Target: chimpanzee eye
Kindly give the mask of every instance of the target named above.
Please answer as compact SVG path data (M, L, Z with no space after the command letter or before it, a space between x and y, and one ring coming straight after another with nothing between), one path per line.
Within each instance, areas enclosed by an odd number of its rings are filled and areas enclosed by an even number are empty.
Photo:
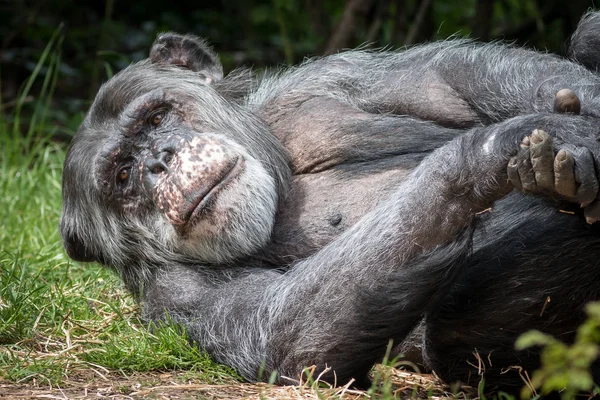
M122 184L126 183L129 178L130 174L130 167L123 167L118 171L117 178L117 182L118 184Z
M148 123L153 126L157 126L160 125L166 115L166 110L164 109L157 109L150 113L150 114L148 118Z

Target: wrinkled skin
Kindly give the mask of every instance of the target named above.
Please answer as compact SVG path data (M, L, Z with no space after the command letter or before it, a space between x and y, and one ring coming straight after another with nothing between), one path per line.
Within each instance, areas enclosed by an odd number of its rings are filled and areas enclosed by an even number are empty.
M512 345L520 333L535 328L571 341L575 327L583 320L582 305L598 297L600 236L594 223L599 216L596 165L600 159L600 78L591 70L600 54L578 38L600 37L598 14L588 15L573 38L571 58L582 63L516 48L459 41L427 44L402 52L348 52L319 59L290 70L258 77L241 70L224 77L217 57L200 38L170 34L159 36L147 60L126 68L103 86L73 142L65 163L61 228L67 253L76 260L101 262L117 271L141 302L145 317L155 321L168 317L186 327L191 339L218 361L234 366L248 380L270 377L273 370L282 384L298 377L303 367L332 368L321 377L339 383L365 384L368 371L383 355L390 340L449 382L477 383L483 373L487 390L516 390L523 384L516 371L500 372L516 364L531 372L539 363L537 351L517 352ZM480 370L475 354L490 362Z

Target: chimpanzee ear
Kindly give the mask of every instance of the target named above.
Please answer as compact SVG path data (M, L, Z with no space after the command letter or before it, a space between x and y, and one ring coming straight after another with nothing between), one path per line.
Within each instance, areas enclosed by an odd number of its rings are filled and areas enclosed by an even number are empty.
M152 63L159 64L168 64L197 72L204 76L207 82L210 83L222 79L223 75L223 71L222 66L217 56L203 39L192 35L181 35L176 33L168 32L158 35L150 51L150 59Z

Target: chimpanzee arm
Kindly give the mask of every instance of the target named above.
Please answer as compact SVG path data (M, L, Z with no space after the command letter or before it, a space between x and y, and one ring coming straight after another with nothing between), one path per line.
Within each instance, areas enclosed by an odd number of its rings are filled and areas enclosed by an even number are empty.
M374 52L354 51L337 54L304 65L275 78L278 85L271 85L268 78L249 100L249 104L259 107L270 124L288 118L285 110L296 110L315 98L332 99L343 105L372 114L388 114L405 115L437 123L446 127L465 128L499 122L515 116L539 112L552 112L555 93L564 88L572 89L582 102L582 115L600 115L600 77L580 65L553 55L497 44L484 44L461 40L429 43L399 52ZM341 119L336 113L330 113L331 118Z
M578 65L556 56L512 47L492 45L457 44L456 46L450 45L442 49L433 57L429 67L434 75L444 82L474 109L483 123L496 122L518 115L534 112L551 112L554 104L554 96L560 89L567 88L573 90L582 102L582 114L598 116L600 111L600 79L598 75ZM420 51L428 52L426 48Z
M597 142L598 129L593 122L582 117L558 115L530 115L514 118L492 126L476 128L433 152L390 197L329 245L311 257L301 261L286 273L248 269L248 274L220 284L214 277L214 268L207 272L200 267L169 266L148 288L144 297L144 311L151 318L159 318L166 310L172 318L186 327L192 339L219 361L235 367L245 378L255 380L262 368L264 380L276 369L280 382L285 382L284 375L295 379L303 367L315 364L320 372L327 366L332 367L339 384L352 378L363 379L373 362L381 358L389 339L400 342L428 309L434 306L451 284L457 262L468 249L470 229L475 213L486 208L513 188L508 182L506 168L509 159L517 153L521 139L535 128L543 128L552 135L556 144L587 145L596 157L600 152ZM330 372L324 376L333 382L335 376Z
M424 97L416 107L417 113L423 113L423 109L427 110L428 103L450 100L446 108L441 108L442 116L452 125L453 104L467 103L470 109L474 111L477 120L485 124L501 121L514 116L537 112L551 112L554 102L554 96L561 88L573 89L582 102L582 114L598 115L599 110L600 80L597 75L578 65L556 56L522 49L491 44L478 44L460 41L456 42L449 41L431 44L408 51L402 58L402 64L425 65L408 74L401 67L398 72L390 71L390 78L383 83L390 89L386 91L383 85L371 100L376 104L381 101L406 107L405 103L411 100L404 94L414 92L416 96Z

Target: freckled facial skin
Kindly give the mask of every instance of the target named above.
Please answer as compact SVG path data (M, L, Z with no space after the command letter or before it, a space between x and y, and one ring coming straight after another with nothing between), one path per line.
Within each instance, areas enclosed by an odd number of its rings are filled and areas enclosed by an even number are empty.
M218 187L226 180L228 184L241 172L239 166L236 170L236 176L230 176L238 162L244 163L241 156L237 154L214 137L196 138L181 138L176 145L177 150L173 155L167 169L160 172L158 178L154 184L150 186L152 198L159 210L163 212L168 221L178 228L186 226L195 207L207 200L206 197L213 197L217 196ZM145 163L141 167L145 174L153 174L152 167ZM145 177L147 180L154 181Z
M153 158L147 159L140 166L140 178L160 215L157 224L162 226L160 231L170 231L174 246L181 252L196 258L200 257L211 262L221 262L228 253L224 245L235 243L239 251L246 253L265 241L272 229L277 200L275 193L274 181L266 172L260 163L236 143L216 134L204 134L200 136L185 136L169 144L177 150L172 152L166 169L152 172Z

